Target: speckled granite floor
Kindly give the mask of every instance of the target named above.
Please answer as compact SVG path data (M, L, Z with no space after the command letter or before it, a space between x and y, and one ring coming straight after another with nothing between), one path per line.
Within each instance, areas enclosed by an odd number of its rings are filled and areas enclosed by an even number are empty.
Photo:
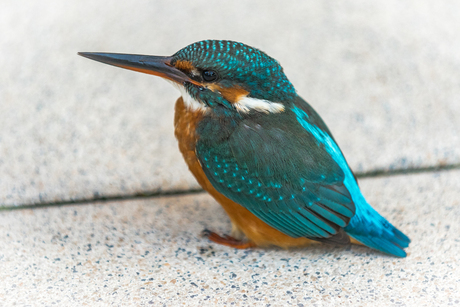
M444 172L369 179L361 180L360 184L369 201L384 215L411 237L412 242L406 259L390 257L361 246L340 247L317 245L301 250L258 249L238 250L210 243L198 235L205 227L221 232L229 232L230 224L220 206L206 194L81 205L43 208L0 212L0 306L107 306L150 306L214 306L218 305L241 306L443 306L460 304L460 273L458 266L460 247L460 170Z

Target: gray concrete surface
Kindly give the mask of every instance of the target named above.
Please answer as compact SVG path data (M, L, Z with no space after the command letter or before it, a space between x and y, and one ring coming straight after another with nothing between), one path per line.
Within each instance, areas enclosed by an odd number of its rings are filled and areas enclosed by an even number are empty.
M159 79L102 65L76 56L76 51L105 51L169 55L189 43L208 38L237 40L260 48L279 60L300 94L316 108L329 125L352 167L359 172L460 163L460 86L459 82L460 60L459 17L460 3L449 1L293 1L233 1L229 2L191 1L57 1L3 0L0 14L0 206L13 206L157 191L186 190L197 187L178 153L172 130L173 104L178 95L173 88Z
M375 208L411 237L412 242L406 259L393 258L361 246L339 247L319 245L299 250L260 249L238 250L211 243L198 235L206 227L225 234L230 231L229 221L220 206L207 194L93 204L16 210L0 212L0 306L289 306L447 306L460 304L460 273L458 266L460 247L460 170L446 172L364 179L360 183L364 193Z

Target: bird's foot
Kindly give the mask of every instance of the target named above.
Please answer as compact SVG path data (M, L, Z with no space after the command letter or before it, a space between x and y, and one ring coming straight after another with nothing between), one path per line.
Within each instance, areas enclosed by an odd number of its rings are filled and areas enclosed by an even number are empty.
M257 246L252 242L245 241L241 240L238 240L232 237L227 235L221 236L216 233L211 231L207 229L205 229L202 233L202 235L206 237L210 240L216 243L227 246L239 249L245 249L255 247Z

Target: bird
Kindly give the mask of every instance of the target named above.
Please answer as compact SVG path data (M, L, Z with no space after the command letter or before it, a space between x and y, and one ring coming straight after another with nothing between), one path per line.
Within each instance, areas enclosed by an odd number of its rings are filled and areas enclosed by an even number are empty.
M331 132L317 112L299 95L278 61L258 49L239 42L227 40L203 40L186 46L170 56L157 56L130 54L91 52L78 52L81 56L110 65L161 77L174 85L182 94L175 103L174 130L180 150L187 165L199 184L221 205L229 217L232 227L230 235L220 235L208 229L203 232L213 242L239 249L258 247L304 248L318 242L337 245L360 244L397 257L406 257L410 239L378 213L365 199L360 189L356 178Z

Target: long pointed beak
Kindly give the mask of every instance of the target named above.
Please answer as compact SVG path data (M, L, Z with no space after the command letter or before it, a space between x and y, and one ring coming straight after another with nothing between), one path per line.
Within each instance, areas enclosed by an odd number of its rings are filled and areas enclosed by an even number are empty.
M187 75L172 65L171 64L172 57L154 56L140 55L128 54L106 53L79 52L78 55L107 64L131 70L154 75L162 77L176 82L182 84L187 81L195 83Z

